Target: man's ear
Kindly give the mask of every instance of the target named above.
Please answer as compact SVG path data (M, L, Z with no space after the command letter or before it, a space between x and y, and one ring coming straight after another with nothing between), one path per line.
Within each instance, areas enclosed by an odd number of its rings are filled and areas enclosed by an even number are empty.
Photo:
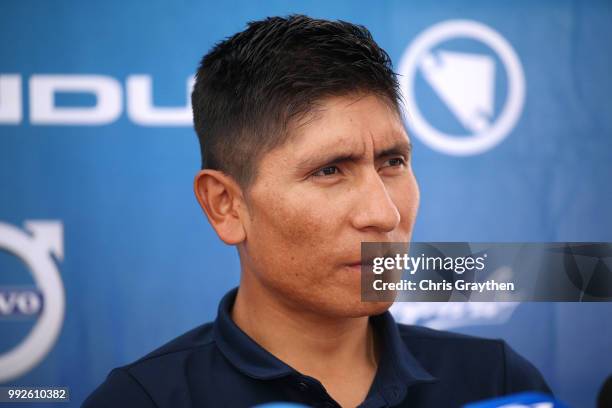
M246 236L245 229L243 224L245 213L244 198L241 189L235 180L231 177L218 170L205 169L198 172L194 180L194 191L198 201L205 213L210 223L222 241L230 245L234 245L240 243L245 240Z

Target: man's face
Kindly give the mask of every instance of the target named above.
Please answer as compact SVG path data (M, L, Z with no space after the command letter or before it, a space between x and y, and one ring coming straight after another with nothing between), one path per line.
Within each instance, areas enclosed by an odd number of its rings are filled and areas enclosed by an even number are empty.
M333 97L321 101L321 108L311 120L293 129L288 142L264 155L259 164L257 177L247 195L249 218L245 221L246 239L240 247L243 272L257 281L259 287L289 306L331 317L354 317L382 313L391 303L360 303L360 245L362 241L405 242L410 240L419 202L419 191L410 163L410 143L399 116L391 107L375 95Z

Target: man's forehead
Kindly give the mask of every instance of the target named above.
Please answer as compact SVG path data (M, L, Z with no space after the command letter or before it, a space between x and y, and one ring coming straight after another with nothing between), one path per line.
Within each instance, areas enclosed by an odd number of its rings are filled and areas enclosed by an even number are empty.
M367 97L338 97L320 104L297 123L290 127L287 148L297 153L315 152L340 149L356 151L360 150L373 150L374 154L382 150L388 149L394 146L403 145L409 147L410 142L403 123L398 113L387 102L376 96Z
M369 132L362 134L355 133L341 134L333 134L318 143L304 143L300 144L302 148L298 153L308 154L310 152L341 151L352 152L355 154L376 154L393 147L401 147L410 148L410 142L405 132L393 131L382 133Z
M407 134L402 128L397 129L391 128L384 131L369 131L364 129L344 131L340 130L326 129L319 135L302 135L287 146L292 155L301 166L316 163L321 157L336 156L344 156L355 160L372 157L376 157L387 154L402 154L407 155L411 152L412 146Z

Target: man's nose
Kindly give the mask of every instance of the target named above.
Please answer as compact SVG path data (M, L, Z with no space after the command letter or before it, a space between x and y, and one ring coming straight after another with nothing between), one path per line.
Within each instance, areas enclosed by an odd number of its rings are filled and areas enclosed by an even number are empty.
M390 196L386 185L376 171L366 175L362 181L357 197L355 197L355 203L353 215L353 226L358 229L371 229L380 232L389 232L394 230L400 222L400 214L397 207Z

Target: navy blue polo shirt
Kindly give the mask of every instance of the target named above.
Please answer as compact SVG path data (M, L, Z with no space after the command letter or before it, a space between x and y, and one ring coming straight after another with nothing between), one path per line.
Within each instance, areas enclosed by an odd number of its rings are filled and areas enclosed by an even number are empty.
M103 407L150 407L169 408L192 407L250 407L273 402L291 402L314 407L339 407L316 378L301 374L261 347L234 323L230 314L237 291L236 287L224 296L220 303L216 320L191 330L134 363L112 370L104 383L97 388L82 405L86 408ZM466 403L527 390L551 392L536 368L510 348L504 341L479 338L419 327L397 324L389 312L369 317L381 346L377 373L366 398L360 406L364 408L387 407L458 407Z

